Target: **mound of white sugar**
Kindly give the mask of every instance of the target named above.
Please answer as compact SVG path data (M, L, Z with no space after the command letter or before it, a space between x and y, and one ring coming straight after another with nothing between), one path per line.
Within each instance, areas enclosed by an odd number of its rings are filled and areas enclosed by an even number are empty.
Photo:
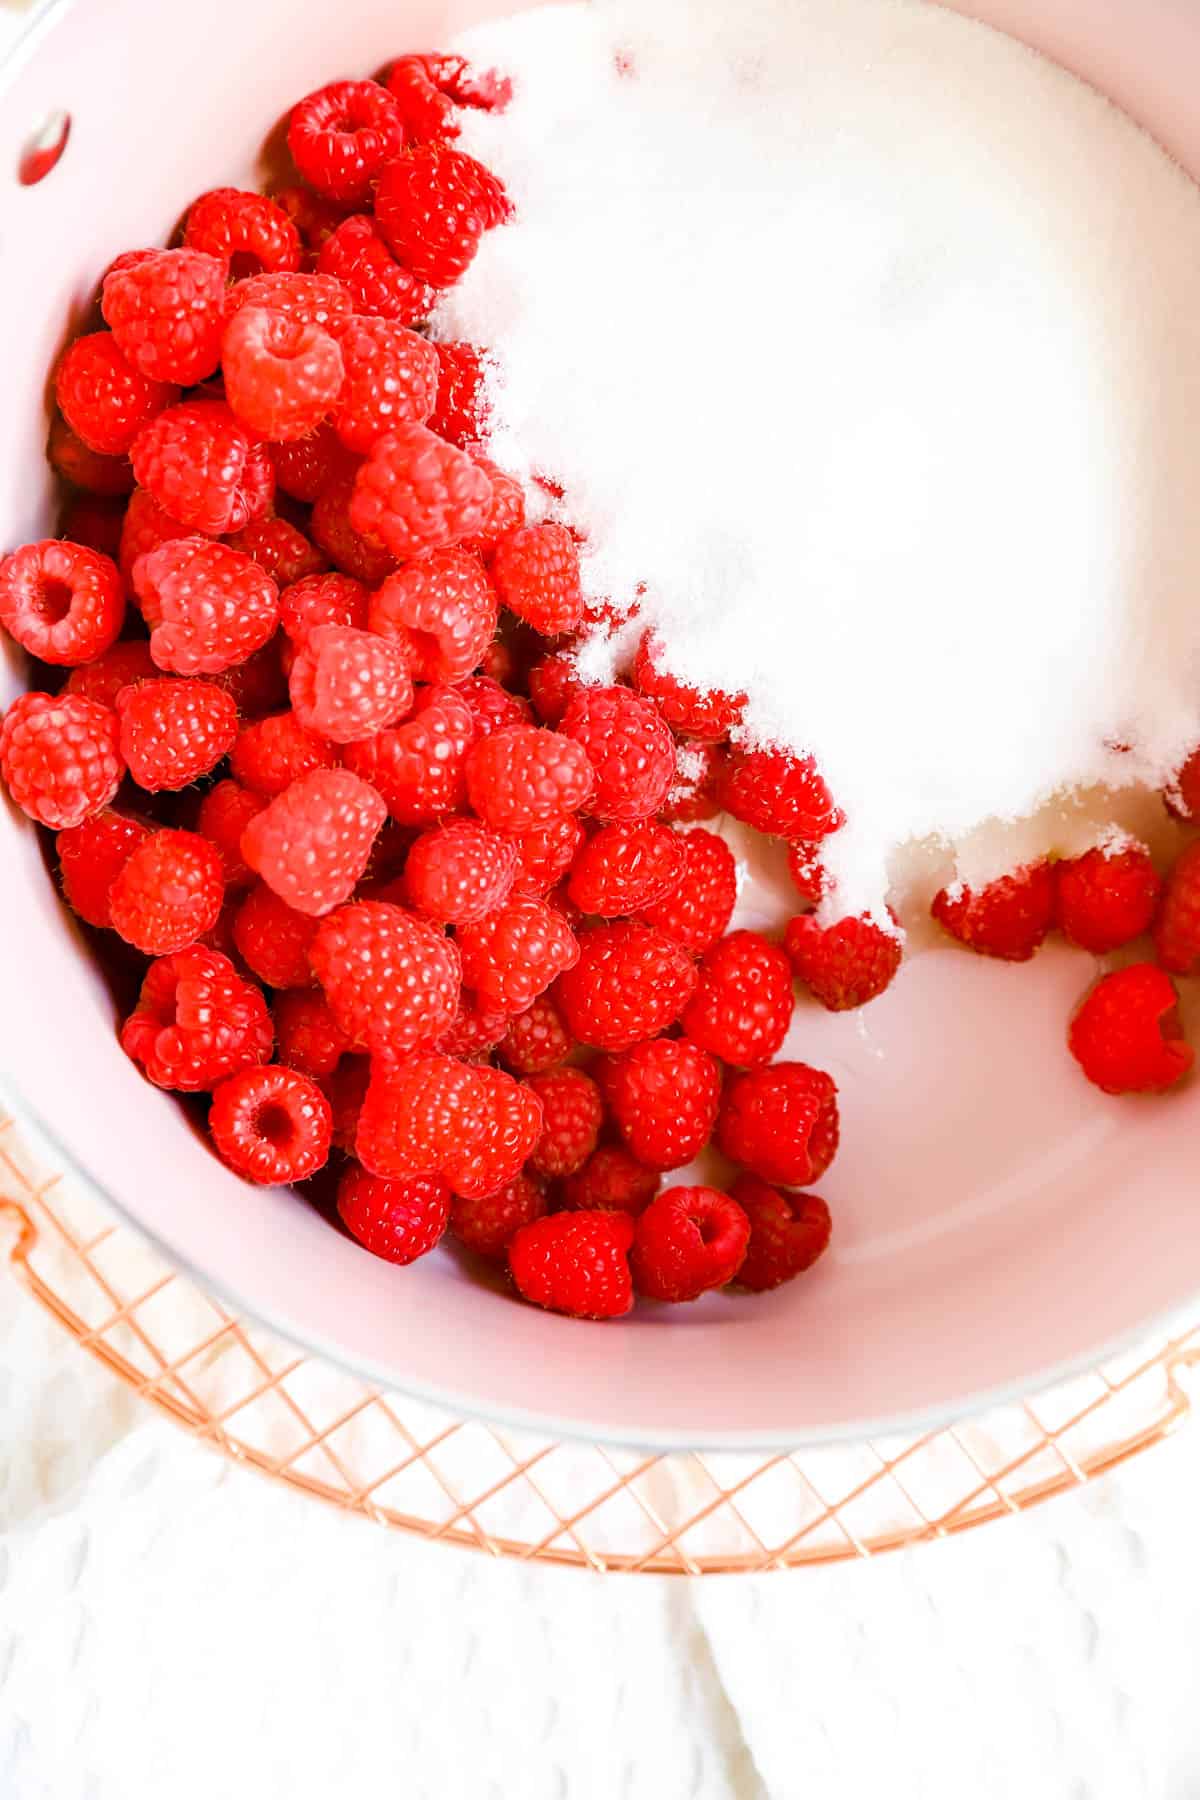
M439 310L438 332L496 346L504 368L495 393L499 461L561 481L564 513L587 533L586 588L627 604L638 590L681 678L748 692L747 726L755 738L814 753L850 822L828 846L841 908L878 903L902 846L930 837L958 845L986 819L1025 819L1063 789L1162 781L1200 734L1200 195L1147 137L1092 91L1008 39L933 6L888 0L602 0L532 13L468 34L461 48L512 73L516 99L503 116L470 115L462 144L501 174L518 207L516 223L490 233L466 278ZM590 673L612 668L613 646L593 645L583 658Z

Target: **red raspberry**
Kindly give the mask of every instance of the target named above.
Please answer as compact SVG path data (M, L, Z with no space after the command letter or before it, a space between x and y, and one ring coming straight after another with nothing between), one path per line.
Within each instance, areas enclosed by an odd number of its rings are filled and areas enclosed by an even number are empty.
M551 997L545 993L532 1000L529 1006L508 1021L506 1030L498 1046L499 1056L515 1073L526 1076L541 1073L562 1063L576 1045Z
M567 1178L562 1187L563 1204L571 1210L596 1210L622 1212L636 1217L653 1199L659 1184L658 1173L638 1162L625 1148L600 1146L577 1173Z
M567 888L568 896L582 912L614 917L632 914L677 889L683 875L685 860L682 839L668 827L653 820L602 825L580 849L573 866Z
M538 899L513 898L481 920L461 926L457 933L465 986L514 1013L524 1010L565 970L573 966L579 953L575 936L559 913Z
M737 874L735 858L724 840L701 827L676 836L683 858L681 878L666 896L636 909L639 917L697 954L709 949L725 932L737 898Z
M428 420L429 428L447 441L460 447L475 443L484 435L486 421L485 352L468 342L444 341L433 344L439 367L436 401Z
M450 1215L451 1193L445 1180L437 1174L394 1179L375 1176L355 1163L342 1175L337 1192L337 1211L350 1234L374 1254L403 1267L433 1250L444 1234Z
M677 1169L692 1161L710 1140L716 1120L721 1090L721 1073L715 1058L688 1040L663 1037L636 1045L623 1053L603 1059L596 1070L601 1089L630 1152L639 1162L656 1171Z
M416 278L436 288L450 287L461 278L473 259L485 230L507 218L510 204L498 179L472 158L438 143L408 149L385 166L379 176L374 205L377 224L394 255Z
M264 307L243 307L235 313L224 334L222 355L226 397L235 416L258 435L275 440L302 439L323 420L340 395L344 378L343 350L336 337L315 324L300 322Z
M144 979L137 1005L122 1027L121 1044L127 1055L141 1066L148 1080L162 1088L188 1092L206 1091L240 1070L256 1066L270 1057L273 1038L272 1022L260 989L239 976L229 958L197 944L153 961Z
M151 656L148 643L139 639L115 644L94 661L72 670L62 692L87 698L109 708L114 707L117 694L124 688L142 680L159 678L160 672Z
M398 1059L373 1057L369 1084L359 1113L355 1147L359 1160L373 1173L393 1178L442 1172L478 1130L478 1119L488 1095L477 1068L435 1052Z
M316 254L348 214L345 207L316 193L306 185L298 184L276 190L272 197L294 223L306 248ZM250 276L249 280L264 279Z
M180 396L175 384L151 380L127 359L110 331L99 331L75 339L59 362L55 382L56 400L69 426L88 447L102 455L125 456L142 426Z
M288 127L288 147L299 172L318 192L343 204L366 203L383 165L400 151L404 138L400 107L389 90L370 80L338 80L308 95L293 108Z
M726 757L722 747L693 742L677 746L676 768L674 778L660 814L664 822L693 823L714 818L721 809L718 795L726 765Z
M365 585L349 576L336 572L306 576L281 588L279 600L279 624L294 646L299 647L314 628L324 625L347 626L362 630L367 629L369 591Z
M254 877L241 852L241 835L246 826L263 811L267 803L266 799L229 778L215 784L202 798L196 820L196 830L216 845L221 852L226 893L251 885Z
M278 591L273 580L249 555L203 537L193 536L168 541L136 562L133 579L141 610L151 630L151 653L158 667L186 675L215 674L245 660L272 637L278 621Z
M1055 907L1055 879L1049 862L1039 862L992 882L976 892L960 883L940 890L932 902L931 913L947 932L979 953L1013 961L1027 961L1042 944L1053 923Z
M584 838L583 828L573 815L563 814L541 826L520 834L517 838L519 857L513 892L533 898L546 898L570 868Z
M293 712L285 711L253 722L242 727L232 748L230 760L231 773L244 786L261 795L271 797L284 791L294 780L316 769L337 767L339 759L336 749L325 740L303 728Z
M105 808L80 823L57 834L56 847L65 898L76 913L89 924L99 928L110 928L109 893L112 883L131 853L150 833L150 828L138 820Z
M490 510L491 486L487 476L464 452L443 442L421 424L404 424L377 439L357 474L349 507L349 521L355 532L377 537L396 558L405 559L477 533L486 522Z
M1126 944L1150 928L1164 888L1145 846L1122 839L1114 844L1097 846L1079 858L1060 862L1053 867L1057 891L1057 922L1068 940L1098 956Z
M310 505L316 502L330 483L345 471L351 460L330 424L325 424L303 439L268 445L268 452L280 491L292 498Z
M144 489L136 488L129 499L123 522L118 560L122 576L127 586L132 588L134 567L141 556L159 548L164 542L189 536L189 530L176 520Z
M427 316L434 298L429 287L395 259L374 219L357 213L339 224L321 245L317 263L318 272L338 278L351 295L356 315L384 317L408 325Z
M423 424L432 410L437 390L438 362L433 348L424 337L396 321L375 317L353 319L340 340L345 366L345 379L334 420L339 437L349 449L367 455L380 437L403 423Z
M743 1174L732 1184L731 1197L741 1206L750 1223L749 1247L736 1278L738 1285L756 1293L776 1288L811 1267L827 1249L833 1225L827 1204L816 1194L782 1193L751 1174Z
M608 1211L575 1211L556 1214L535 1221L519 1229L508 1247L509 1266L513 1281L524 1298L547 1309L572 1316L599 1320L623 1316L632 1309L635 1294L627 1260L634 1238L634 1221L625 1213Z
M820 859L820 845L804 840L794 840L787 845L787 868L789 876L798 894L815 906L824 898L826 889L826 875Z
M235 277L299 270L302 252L299 233L289 215L271 199L259 193L222 187L199 196L188 211L184 231L185 247L222 259Z
M103 282L102 313L121 351L143 375L152 380L192 386L212 375L218 367L225 320L226 265L222 259L191 248L154 252L132 266L110 270Z
M464 57L446 54L425 54L400 57L387 72L386 85L398 102L406 141L413 144L449 139L459 134L458 109L463 106L490 111L504 109L511 97L511 81L490 70L476 74Z
M863 1005L881 994L892 982L901 964L904 939L898 927L887 929L867 915L849 916L823 928L812 914L793 917L786 927L784 945L796 976L829 1011L843 1011Z
M543 1109L537 1095L503 1071L482 1065L475 1070L478 1086L469 1117L467 1133L444 1162L445 1174L456 1194L469 1200L489 1194L514 1179L534 1150L542 1129Z
M682 1015L683 1030L696 1042L731 1065L748 1068L767 1063L777 1053L786 1037L794 1006L791 968L785 951L754 931L738 930L719 941L704 954L694 992Z
M288 698L286 678L283 671L280 640L276 635L242 662L205 679L221 687L233 698L243 720L256 722L285 706Z
M121 937L148 956L159 956L188 947L216 924L224 894L221 854L208 840L193 832L171 829L156 831L134 849L110 887L109 901L112 924Z
M745 694L732 696L720 690L703 690L679 681L664 669L665 654L660 641L647 631L640 640L633 668L633 681L641 692L655 701L668 725L675 731L704 742L720 742L739 721L746 705Z
M574 658L568 652L555 652L542 657L529 671L528 682L530 698L539 719L546 725L555 727L560 723L569 703L584 685L578 675Z
M4 715L0 731L0 774L14 802L31 818L55 831L74 826L109 804L125 771L118 744L118 722L114 711L89 699L71 694L53 696L35 691L19 695Z
M737 1202L725 1194L706 1186L675 1186L662 1191L637 1218L630 1262L636 1293L649 1299L678 1303L688 1302L735 1279L745 1256L750 1234L749 1220Z
M482 566L475 557L454 549L441 549L415 560L388 577L370 599L370 629L402 642L415 680L457 682L477 667L496 630L498 602Z
M576 630L584 612L577 545L567 528L552 522L518 526L500 538L490 556L490 573L502 603L542 635L553 637Z
M718 1117L716 1144L728 1158L745 1166L765 1181L801 1187L820 1178L831 1162L838 1146L839 1128L836 1085L828 1074L799 1062L779 1062L767 1067L731 1075L726 1084Z
M327 1162L331 1141L332 1117L328 1101L314 1081L295 1070L274 1065L240 1071L215 1089L209 1115L209 1127L217 1152L227 1164L246 1179L260 1185L280 1185L304 1180Z
M47 540L23 546L0 560L0 623L31 655L51 664L70 666L91 661L111 648L124 621L125 599L119 572L110 558L76 544Z
M511 694L488 675L478 675L454 682L456 690L468 705L471 711L477 740L517 725L528 723L530 718L528 703L522 697Z
M545 1215L547 1202L544 1190L533 1178L523 1172L492 1193L473 1199L454 1196L450 1212L450 1231L464 1247L489 1260L505 1262L508 1245L518 1229Z
M315 980L308 953L318 927L317 920L290 907L264 883L260 882L250 890L233 917L232 935L237 951L251 971L268 986L278 989L308 988Z
M596 1149L604 1119L605 1110L601 1092L594 1080L579 1068L563 1067L531 1076L524 1085L536 1095L542 1104L542 1123L540 1135L529 1157L529 1166L537 1173L548 1178L569 1176L579 1170Z
M1166 1090L1191 1070L1195 1057L1178 1024L1176 989L1166 972L1150 963L1137 963L1103 976L1089 992L1069 1025L1069 1048L1088 1079L1109 1095Z
M462 808L466 793L466 762L474 733L469 708L453 688L437 685L419 691L412 717L365 742L346 746L345 765L371 783L382 795L392 818L405 825L425 825Z
M109 497L79 493L66 499L59 514L57 537L80 545L116 560L118 555L125 508L119 497Z
M519 481L481 453L475 445L467 445L467 452L475 464L490 480L492 492L488 518L480 531L470 538L462 541L460 547L486 558L503 536L524 522L525 508L524 494Z
M416 913L445 924L460 925L480 920L503 904L510 891L517 861L517 847L473 819L452 819L418 837L410 850L403 875L408 903Z
M195 680L159 680L138 683L119 692L116 705L120 726L120 748L134 782L148 791L179 790L210 771L230 750L237 734L237 709L231 697L215 684Z
M351 523L350 511L354 493L356 470L352 466L337 475L327 484L313 507L309 522L311 536L338 569L371 587L376 587L395 569L397 560L378 538L358 532Z
M659 810L673 781L675 770L675 747L672 735L654 703L631 689L615 686L582 688L569 703L560 725L560 731L585 749L595 774L595 787L587 809L603 821L632 821L648 817Z
M765 834L818 840L837 830L844 820L813 760L770 749L736 749L730 758L720 783L721 805L735 817Z
M324 996L315 990L296 989L278 993L273 1006L278 1061L318 1079L331 1075L351 1046L350 1040L338 1024Z
M308 579L319 578L328 571L328 561L300 530L280 516L271 515L254 521L242 531L231 536L228 541L230 547L252 558L265 573L282 589Z
M246 826L241 840L244 859L291 908L315 915L327 914L347 900L363 874L374 838L386 818L385 804L375 790L346 769L315 770L292 783Z
M48 461L64 481L97 496L115 497L128 494L135 484L132 466L127 458L107 457L92 450L79 439L62 418L56 416L51 424L46 451Z
M587 802L593 788L593 776L586 750L560 734L530 726L518 726L492 735L474 745L467 763L467 789L472 807L491 827L517 835L554 822L565 813L574 812Z
M323 919L310 948L310 961L338 1022L353 1041L374 1050L402 1054L441 1036L455 1020L460 990L460 958L454 944L434 926L399 907L385 902L364 901L340 907Z
M331 623L313 628L296 651L289 676L289 690L295 714L303 727L332 742L342 745L371 737L411 711L415 694L405 658L397 645L371 632Z
M507 1027L508 1013L494 1003L475 996L462 995L457 1015L449 1030L428 1047L450 1056L476 1061L486 1057L500 1041Z
M330 1105L333 1118L332 1143L349 1156L355 1153L357 1128L371 1073L371 1059L364 1055L347 1055L321 1084Z
M1200 840L1187 846L1178 857L1168 874L1160 910L1153 932L1155 954L1160 964L1173 973L1183 975L1192 973L1200 956Z
M596 926L579 933L579 959L559 981L556 997L570 1031L581 1042L605 1050L622 1050L662 1032L677 1019L687 1003L696 981L696 968L687 952L668 936L639 922Z
M307 272L274 272L256 275L237 282L228 290L226 312L228 321L246 307L264 308L297 324L315 326L339 339L353 318L353 302L344 285L333 276Z
M188 401L165 410L141 430L130 453L137 481L174 517L191 530L214 536L237 531L269 508L274 488L274 471L263 446L253 444L244 427L222 401Z

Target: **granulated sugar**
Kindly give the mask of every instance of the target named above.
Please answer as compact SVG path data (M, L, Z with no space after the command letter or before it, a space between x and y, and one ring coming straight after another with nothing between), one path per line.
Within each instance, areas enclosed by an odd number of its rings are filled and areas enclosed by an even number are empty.
M438 331L496 345L504 366L494 396L500 461L562 482L563 512L587 533L587 590L627 605L638 590L681 678L748 691L751 735L815 754L850 822L828 845L841 910L877 903L914 840L978 844L983 821L1024 819L1075 789L1162 782L1200 731L1200 196L1151 141L1095 93L1008 39L933 6L890 0L602 0L529 14L467 35L460 46L513 74L516 99L503 116L471 115L462 144L500 172L518 206L516 223L489 234L467 277L440 308ZM601 676L624 645L587 649L583 667Z

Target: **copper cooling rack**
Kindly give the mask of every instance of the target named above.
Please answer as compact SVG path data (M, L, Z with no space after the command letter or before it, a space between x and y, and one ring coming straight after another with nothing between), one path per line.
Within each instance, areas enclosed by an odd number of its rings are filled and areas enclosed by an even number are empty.
M1084 1482L1162 1439L1188 1416L1190 1371L1200 1362L1200 1326L1167 1334L1069 1384L934 1433L784 1455L654 1454L544 1438L454 1416L366 1383L230 1313L179 1273L86 1190L60 1172L36 1166L10 1119L0 1117L0 1215L14 1275L88 1352L197 1439L297 1490L393 1529L502 1556L609 1571L685 1574L754 1572L864 1558L960 1532L1023 1510Z

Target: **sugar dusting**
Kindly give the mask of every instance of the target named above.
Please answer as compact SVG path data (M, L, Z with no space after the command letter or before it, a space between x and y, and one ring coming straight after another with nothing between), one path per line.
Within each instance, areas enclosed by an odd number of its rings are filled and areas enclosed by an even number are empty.
M902 0L600 0L531 13L466 34L460 47L514 75L511 110L468 118L462 143L501 173L519 208L515 224L489 234L470 272L439 308L438 331L496 345L504 362L494 393L498 459L519 473L550 472L565 488L564 512L586 530L585 585L625 606L638 590L680 677L747 691L752 735L816 755L849 821L827 849L840 911L878 904L954 874L977 880L1044 848L1072 850L1112 817L1141 832L1137 784L1161 785L1200 733L1200 196L1157 147L1095 93L1008 39L933 6ZM584 666L603 676L628 649L620 638L592 643Z

